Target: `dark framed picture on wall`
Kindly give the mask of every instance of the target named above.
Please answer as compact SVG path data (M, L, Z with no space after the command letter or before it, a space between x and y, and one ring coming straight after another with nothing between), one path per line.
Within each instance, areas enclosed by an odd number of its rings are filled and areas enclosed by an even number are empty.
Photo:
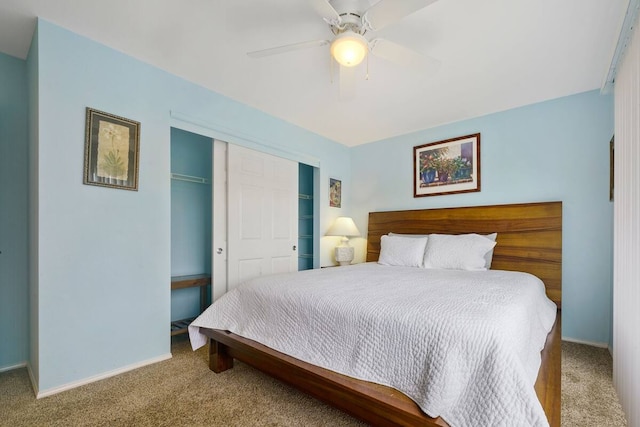
M140 123L135 121L86 107L84 170L84 184L138 191L138 168L139 146Z
M413 154L413 169L414 197L420 197L480 191L480 133L415 146Z
M331 178L330 177L329 194L329 206L334 207L341 208L341 181L337 179Z
M610 201L614 201L614 177L615 167L614 169L615 163L615 144L614 140L615 136L612 137L609 143L610 165L610 189L609 195Z

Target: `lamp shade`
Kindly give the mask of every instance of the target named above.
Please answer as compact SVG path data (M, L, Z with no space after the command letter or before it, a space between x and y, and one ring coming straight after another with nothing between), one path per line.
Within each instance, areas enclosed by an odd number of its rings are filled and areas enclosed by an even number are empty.
M368 42L363 36L352 31L345 31L336 37L332 43L330 48L331 54L337 62L346 67L352 67L361 63L364 59L368 51Z
M338 217L329 229L326 234L328 236L346 236L344 237L360 236L360 233L354 222L352 218L348 217Z

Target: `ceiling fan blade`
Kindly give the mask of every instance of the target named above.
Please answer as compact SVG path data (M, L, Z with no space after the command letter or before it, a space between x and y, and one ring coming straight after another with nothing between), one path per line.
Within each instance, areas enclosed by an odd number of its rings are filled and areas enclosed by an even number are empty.
M328 23L334 25L339 25L341 22L341 18L339 14L333 7L328 0L311 0L312 6L318 15L319 15Z
M433 3L438 0L381 0L366 11L364 15L363 20L368 27L372 30L378 30L399 21L403 18Z
M341 101L347 101L351 100L355 98L356 90L356 71L357 67L348 67L340 65L339 68L339 96Z
M370 42L370 52L380 58L408 67L413 68L420 72L428 74L435 74L441 66L441 62L433 57L427 56L399 44L383 39L375 39Z
M256 51L248 52L247 55L252 58L261 58L266 56L275 55L291 51L299 50L309 48L322 46L327 45L330 43L328 40L317 40L311 41L303 42L287 45L266 49Z

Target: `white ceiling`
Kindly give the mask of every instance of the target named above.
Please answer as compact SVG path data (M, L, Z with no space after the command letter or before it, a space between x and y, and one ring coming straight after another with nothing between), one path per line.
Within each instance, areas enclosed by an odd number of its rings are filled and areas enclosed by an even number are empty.
M366 62L361 67L355 97L347 101L339 99L338 83L332 83L328 45L259 59L248 58L246 52L303 41L332 38L329 30L307 0L0 0L0 51L21 58L26 57L37 16L66 28L229 97L348 146L361 144L536 102L600 88L608 70L629 0L441 0L376 33L380 37L399 43L440 60L442 64L436 76L427 76L372 56L369 62L370 80L364 81Z

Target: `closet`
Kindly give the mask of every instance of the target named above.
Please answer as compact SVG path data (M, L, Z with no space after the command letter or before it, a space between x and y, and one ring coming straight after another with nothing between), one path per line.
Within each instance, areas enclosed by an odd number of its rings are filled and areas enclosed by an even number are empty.
M212 139L178 129L171 128L171 289L171 335L186 332L187 325L210 303L212 220Z
M314 167L300 163L299 166L299 177L298 182L299 186L298 203L298 271L305 270L314 268L314 214Z
M248 278L263 274L310 269L317 265L317 208L314 194L317 183L317 169L311 166L237 145L231 144L176 128L171 128L171 335L186 332L187 325L213 301Z

